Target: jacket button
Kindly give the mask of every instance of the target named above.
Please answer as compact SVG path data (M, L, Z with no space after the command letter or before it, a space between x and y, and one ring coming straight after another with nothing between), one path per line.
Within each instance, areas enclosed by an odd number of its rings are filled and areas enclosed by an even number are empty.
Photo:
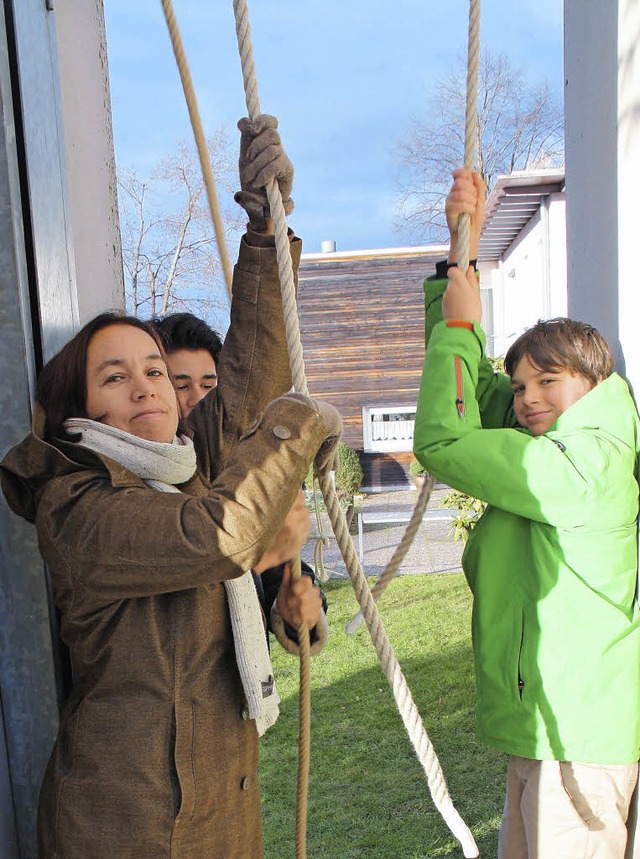
M240 785L241 789L241 790L245 791L249 789L250 783L250 779L247 775L241 779Z
M241 716L243 720L248 720L249 718L249 709L247 705L244 705L241 709Z
M281 439L289 439L291 434L289 429L284 426L278 425L274 427L273 431L276 436Z

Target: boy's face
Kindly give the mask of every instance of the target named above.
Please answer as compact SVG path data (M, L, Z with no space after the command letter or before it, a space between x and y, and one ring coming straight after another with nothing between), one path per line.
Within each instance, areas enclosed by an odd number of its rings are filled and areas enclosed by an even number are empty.
M198 349L179 349L167 355L167 363L173 375L177 396L183 417L187 417L196 404L217 386L217 372L214 359L208 350L200 348Z
M529 357L525 355L518 364L511 379L514 398L514 407L519 423L535 437L544 434L562 413L594 387L594 383L585 376L573 374L563 369L552 371L542 370L530 362Z

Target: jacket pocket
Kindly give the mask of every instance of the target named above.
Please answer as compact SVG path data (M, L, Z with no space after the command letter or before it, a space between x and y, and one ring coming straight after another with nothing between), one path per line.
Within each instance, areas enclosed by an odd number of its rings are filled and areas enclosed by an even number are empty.
M176 820L192 820L195 814L196 802L196 786L194 752L195 726L195 716L193 704L184 702L180 703L176 702L176 737L174 749L174 760L177 777L180 800L180 807Z

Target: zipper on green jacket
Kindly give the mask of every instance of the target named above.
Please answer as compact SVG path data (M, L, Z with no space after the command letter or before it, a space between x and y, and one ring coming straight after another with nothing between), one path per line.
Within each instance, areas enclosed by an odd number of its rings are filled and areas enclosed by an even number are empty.
M465 414L464 391L463 384L462 369L460 357L456 355L454 358L454 368L456 384L456 399L455 401L459 417L463 418Z
M521 664L523 647L524 637L524 614L523 612L521 622L521 634L520 645L518 654L517 673L517 685L519 698L522 700L524 685L525 685L521 674Z

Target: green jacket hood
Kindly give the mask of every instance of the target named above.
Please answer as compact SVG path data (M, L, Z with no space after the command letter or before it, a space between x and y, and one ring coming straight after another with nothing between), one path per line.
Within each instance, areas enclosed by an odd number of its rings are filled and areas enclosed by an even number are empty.
M630 390L627 382L616 372L598 384L563 413L546 433L553 439L555 433L562 434L581 429L599 429L620 440L639 455L640 451L640 421L636 408L627 408L627 397L631 398ZM636 476L638 476L638 463L636 463Z

